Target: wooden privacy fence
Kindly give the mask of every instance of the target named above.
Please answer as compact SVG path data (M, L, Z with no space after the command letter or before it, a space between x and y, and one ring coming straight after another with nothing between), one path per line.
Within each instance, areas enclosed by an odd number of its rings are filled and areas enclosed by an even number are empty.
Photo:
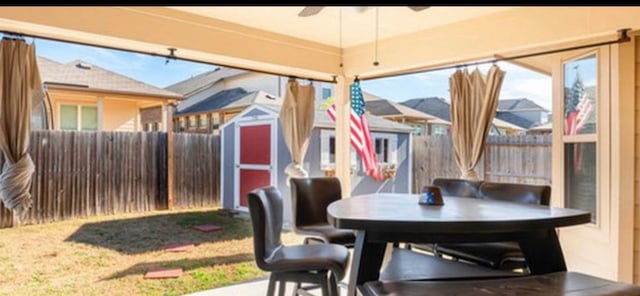
M173 192L175 208L184 208L208 206L216 206L220 205L219 191L220 175L220 136L211 134L174 133L174 190Z
M93 132L71 131L32 131L31 136L30 154L36 166L31 191L34 204L24 224L37 224L83 217L133 212L142 212L167 208L167 134L160 132ZM219 176L219 135L204 135L174 134L174 203L176 208L185 208L219 204L218 190ZM0 204L0 228L13 226L13 214Z
M476 169L480 179L495 182L505 182L535 184L551 184L551 134L544 135L526 135L488 136L485 152ZM457 166L450 136L440 135L416 136L413 142L413 192L420 192L423 186L430 183L437 177L449 178L459 178L460 172Z
M44 223L82 217L132 212L142 212L168 208L167 135L161 132L116 132L34 131L31 135L30 153L36 166L31 191L35 203L24 224ZM220 205L220 139L219 135L176 133L173 142L174 153L173 166L173 204L175 208L184 208ZM489 136L485 153L477 168L480 178L488 181L515 182L534 184L551 184L551 135L519 135L515 136ZM449 136L417 136L413 142L413 175L414 193L420 191L422 186L431 183L435 177L457 178L459 174ZM13 214L0 204L0 228L13 226Z

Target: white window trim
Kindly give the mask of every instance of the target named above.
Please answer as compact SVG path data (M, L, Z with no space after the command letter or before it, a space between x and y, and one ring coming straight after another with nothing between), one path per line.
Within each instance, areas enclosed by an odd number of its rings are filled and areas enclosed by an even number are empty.
M320 169L324 171L325 170L335 170L335 163L330 162L330 157L329 153L330 149L330 139L333 138L335 139L335 130L321 129L320 132L321 156ZM352 169L355 169L355 165L357 164L357 156L355 150L350 149L350 162Z
M388 152L388 156L387 158L389 161L385 163L378 160L378 165L398 165L397 156L397 134L389 133L385 133L373 132L371 136L374 146L377 139L387 139L389 148Z
M96 131L102 130L101 115L102 110L101 109L101 104L94 103L90 103L68 102L62 101L57 103L57 108L56 125L58 130L62 130L61 123L61 117L62 115L61 110L63 105L70 106L76 106L78 109L76 121L77 125L77 131L82 131L82 125L81 127L82 117L82 107L95 107L97 111L97 127Z

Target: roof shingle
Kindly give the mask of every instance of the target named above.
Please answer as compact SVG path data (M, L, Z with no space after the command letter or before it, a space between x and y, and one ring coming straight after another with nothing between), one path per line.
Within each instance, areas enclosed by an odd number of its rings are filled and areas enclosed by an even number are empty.
M60 85L81 87L96 90L106 91L123 92L152 96L157 96L178 99L183 99L182 95L168 90L156 87L134 79L102 68L98 66L92 65L81 60L77 60L64 64L58 63L46 58L38 56L37 60L40 73L43 83L50 85Z

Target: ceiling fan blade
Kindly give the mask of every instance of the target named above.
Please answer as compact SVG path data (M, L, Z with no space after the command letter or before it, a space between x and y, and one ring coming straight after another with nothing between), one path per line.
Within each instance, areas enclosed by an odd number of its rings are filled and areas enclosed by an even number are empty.
M303 17L312 16L317 14L325 7L323 6L306 6L303 10L302 9L298 15L298 16Z
M431 6L407 6L414 11L418 12L419 11L429 8Z

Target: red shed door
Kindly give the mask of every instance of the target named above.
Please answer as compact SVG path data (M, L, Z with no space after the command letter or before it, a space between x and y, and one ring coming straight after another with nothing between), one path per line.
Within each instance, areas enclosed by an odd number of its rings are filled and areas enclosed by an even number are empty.
M254 121L246 123L239 123L237 128L236 175L236 208L248 208L247 194L254 189L272 184L272 174L273 162L275 157L272 145L272 121Z

